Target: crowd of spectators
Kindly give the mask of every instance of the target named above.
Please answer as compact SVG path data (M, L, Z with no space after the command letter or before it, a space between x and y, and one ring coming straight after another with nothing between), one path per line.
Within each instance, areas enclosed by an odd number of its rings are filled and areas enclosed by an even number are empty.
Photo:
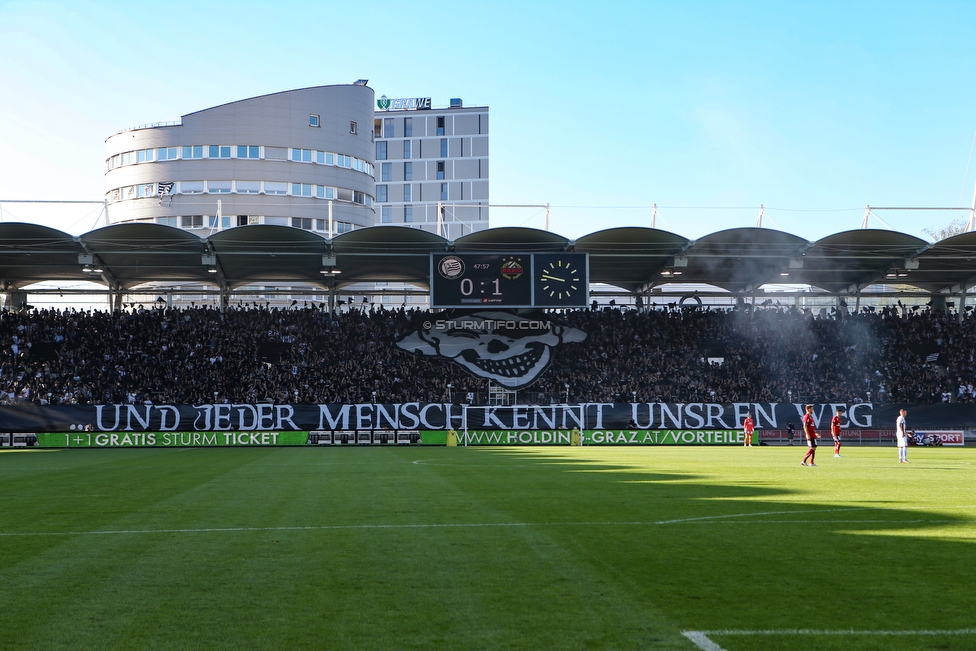
M487 383L447 360L408 353L394 343L432 317L428 311L353 310L331 317L321 309L229 308L223 313L211 307L137 309L123 312L36 310L0 314L0 403L31 402L43 404L152 402L156 404L197 404L219 402L321 403L487 401ZM907 402L976 401L976 317L894 307L851 314L840 309L813 313L794 309L733 310L673 309L643 311L610 309L573 311L552 315L554 320L587 333L585 341L561 346L547 371L519 397L519 402Z

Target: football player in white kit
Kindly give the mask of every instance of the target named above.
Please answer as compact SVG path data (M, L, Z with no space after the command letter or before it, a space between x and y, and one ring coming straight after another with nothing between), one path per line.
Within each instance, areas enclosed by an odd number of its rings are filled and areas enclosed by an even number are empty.
M906 421L907 409L900 409L900 414L896 421L896 435L899 458L899 463L908 463L907 454L908 440L908 436L906 428Z

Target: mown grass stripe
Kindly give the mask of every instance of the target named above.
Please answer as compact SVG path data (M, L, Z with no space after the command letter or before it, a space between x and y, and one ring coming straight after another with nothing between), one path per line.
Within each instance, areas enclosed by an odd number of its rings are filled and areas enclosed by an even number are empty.
M525 522L503 523L426 523L335 525L306 525L267 527L231 527L209 528L157 529L71 531L63 532L0 532L0 537L19 537L112 535L162 534L183 533L215 533L288 531L402 529L539 527L654 526L676 524L672 522L611 522L545 522L533 523ZM894 520L890 519L872 519L868 520L792 520L713 522L698 520L686 524L753 524L758 525L791 524L936 524L956 523L956 520L914 519Z

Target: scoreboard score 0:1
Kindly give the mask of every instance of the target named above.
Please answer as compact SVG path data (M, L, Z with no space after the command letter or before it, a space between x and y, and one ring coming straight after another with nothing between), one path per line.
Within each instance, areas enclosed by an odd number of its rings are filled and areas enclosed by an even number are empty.
M436 253L431 255L430 283L432 308L467 308L488 307L511 308L551 307L585 307L588 298L587 255L582 253Z
M507 254L432 254L431 267L431 306L439 308L455 308L484 306L505 307L532 307L531 255Z

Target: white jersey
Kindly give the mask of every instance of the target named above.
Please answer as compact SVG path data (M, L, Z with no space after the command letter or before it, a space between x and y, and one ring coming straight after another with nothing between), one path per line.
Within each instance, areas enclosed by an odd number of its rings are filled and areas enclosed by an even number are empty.
M900 447L906 447L907 443L906 424L905 416L899 415L896 421L896 431L897 445Z

